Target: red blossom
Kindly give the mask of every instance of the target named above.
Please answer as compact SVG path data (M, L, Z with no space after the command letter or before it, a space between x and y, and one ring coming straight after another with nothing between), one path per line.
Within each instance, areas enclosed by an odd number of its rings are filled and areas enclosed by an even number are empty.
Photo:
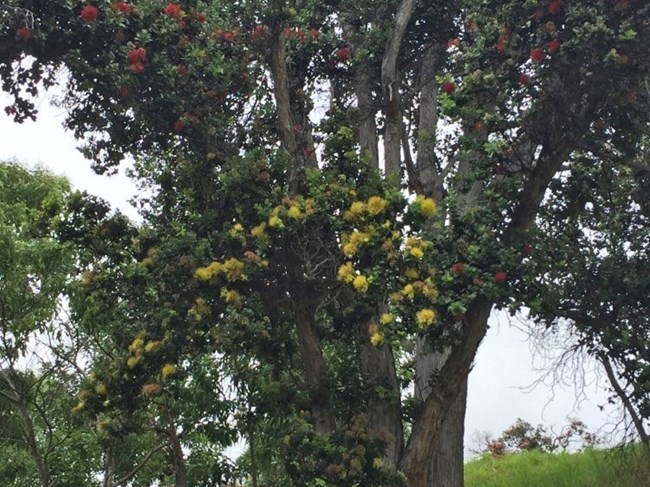
M338 50L336 54L337 57L340 62L346 62L350 59L351 53L350 48L346 46L339 49Z
M31 31L32 30L25 26L20 28L19 28L16 33L17 37L24 41L28 40L31 36Z
M318 28L311 28L310 31L310 35L312 39L316 41L319 40L321 34Z
M283 38L288 40L293 38L294 34L294 32L291 28L287 27L285 27L282 32L282 36Z
M524 86L528 85L529 81L529 76L523 73L520 73L518 77L518 80L520 84Z
M181 13L181 8L179 5L172 3L168 3L163 10L164 14L170 17L180 17Z
M558 14L561 11L562 7L562 2L559 0L553 0L549 5L549 12L554 15Z
M254 40L258 40L264 37L268 29L268 27L264 25L256 25L253 31L252 35L252 39Z
M446 82L442 84L442 91L448 94L449 94L453 93L456 89L456 87L455 83L451 82Z
M535 48L530 51L530 58L535 62L539 62L543 61L546 55L543 49L537 48Z
M127 55L127 59L129 64L135 64L139 63L141 64L145 62L147 53L146 49L140 47L129 51Z
M498 53L504 53L506 49L507 40L506 39L503 35L498 38L496 45L496 49Z
M522 248L522 251L523 255L527 256L531 256L533 252L533 248L531 244L527 243L525 243Z
M80 18L85 21L90 22L94 21L97 18L99 11L97 7L91 5L87 5L81 10L80 14Z
M554 53L555 53L559 50L560 46L560 42L555 39L552 40L548 42L548 51L553 54Z
M173 127L175 132L181 132L183 131L185 127L185 123L184 121L179 119L180 120L176 120Z
M184 64L178 64L177 67L177 74L180 76L184 76L186 73L187 75L188 70L187 66Z
M121 29L119 29L115 34L115 41L120 44L124 43L126 40L126 36L125 32Z
M129 91L128 87L124 86L120 86L120 87L118 90L118 96L123 99L128 97L129 95Z
M501 284L505 282L507 278L507 274L503 271L497 271L494 275L494 281L499 284Z
M451 272L455 274L459 275L463 274L465 265L461 262L455 262L451 267Z
M145 67L143 63L139 62L136 62L129 65L129 70L135 74L140 74L144 72L145 71Z
M196 14L196 20L201 23L202 23L206 22L207 18L207 14L203 12L201 12Z
M128 4L124 2L118 1L119 2L115 2L112 6L114 10L123 14L125 14L129 13L131 8Z

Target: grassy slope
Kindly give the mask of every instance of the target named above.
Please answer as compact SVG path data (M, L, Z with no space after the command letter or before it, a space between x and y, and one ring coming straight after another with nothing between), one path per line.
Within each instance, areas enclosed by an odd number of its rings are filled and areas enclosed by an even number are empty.
M641 458L640 449L624 451L590 450L576 454L547 454L533 451L508 456L498 459L486 456L465 465L465 487L650 487L650 457Z

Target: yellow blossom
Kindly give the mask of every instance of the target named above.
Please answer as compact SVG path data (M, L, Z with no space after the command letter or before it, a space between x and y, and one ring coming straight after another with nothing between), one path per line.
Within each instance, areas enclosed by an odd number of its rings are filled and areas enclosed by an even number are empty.
M417 313L416 318L418 325L421 329L425 329L433 324L436 318L436 312L431 309L426 308L421 310Z
M153 266L154 264L154 260L150 257L145 257L141 262L141 263L143 266L148 268Z
M355 232L354 230L350 236L349 235L348 241L357 245L368 242L370 239L370 234L368 233L355 230Z
M234 280L246 277L243 275L244 263L233 257L225 261L223 265L226 275L229 280Z
M380 317L380 323L384 325L387 325L393 322L394 318L392 314L388 313L383 313Z
M96 430L99 432L105 430L110 423L110 419L108 418L104 418L106 419L99 420L96 424Z
M365 203L360 201L356 201L351 204L349 211L352 215L357 216L359 215L365 211L366 207Z
M362 293L365 293L368 289L368 282L366 277L362 275L357 275L352 282L354 288L358 291Z
M162 341L149 341L144 348L145 348L145 351L149 353L154 352L160 349L162 345Z
M415 295L415 291L414 287L410 284L408 284L403 288L402 293L403 295L411 299L413 299Z
M161 370L163 377L167 377L176 373L176 367L174 364L168 363L163 366Z
M243 237L244 229L242 225L238 223L237 223L230 229L229 234L232 238L241 238Z
M438 296L438 292L436 288L432 286L428 285L425 285L422 289L422 294L429 299L433 300L437 298Z
M410 255L416 258L417 259L421 259L424 255L424 253L421 248L417 247L414 247L409 250Z
M409 278L412 279L417 279L418 277L418 273L416 269L414 268L407 268L405 271L404 275Z
M227 303L232 304L236 306L240 306L242 303L241 296L238 291L234 290L228 290L224 289L223 291L222 289L222 296Z
M380 457L375 457L373 460L373 468L377 469L381 469L383 466L383 459Z
M289 208L287 213L289 217L293 219L297 219L301 218L302 214L299 207L296 205L291 205Z
M416 198L416 200L419 204L420 210L423 215L427 217L432 217L436 215L438 211L438 208L436 203L433 199L425 197L421 195Z
M144 340L143 339L138 337L139 338L135 338L128 348L130 352L135 352L143 348L144 344Z
M190 311L193 313L196 320L199 321L206 315L210 314L210 308L207 303L205 299L201 297L195 299L195 303Z
M381 345L382 344L384 340L384 335L379 332L375 332L370 335L370 340L372 344L373 345L377 347Z
M337 273L338 280L346 282L352 282L354 279L354 270L352 262L347 262L340 267Z
M212 278L213 274L213 272L207 267L200 267L195 270L194 275L195 278L202 281L208 281Z
M348 256L349 257L353 256L356 253L357 249L357 245L352 242L348 242L343 245L343 246L342 250L344 255Z
M378 196L373 196L368 199L367 204L367 212L373 215L376 215L384 211L386 204L385 200Z
M281 227L283 224L282 220L276 215L272 215L271 217L270 215L268 222L268 226L273 227Z
M398 292L394 292L389 295L389 299L391 303L396 303L400 302L403 298L403 296L402 294Z
M136 356L132 356L128 358L127 362L127 366L131 369L132 369L137 366L140 361L141 361L142 357L143 356L140 355Z
M251 235L256 238L260 238L264 236L265 234L265 230L267 225L266 222L263 222L258 225L252 228L251 231Z
M99 395L106 395L107 393L107 388L105 384L103 383L98 383L95 387L95 392Z

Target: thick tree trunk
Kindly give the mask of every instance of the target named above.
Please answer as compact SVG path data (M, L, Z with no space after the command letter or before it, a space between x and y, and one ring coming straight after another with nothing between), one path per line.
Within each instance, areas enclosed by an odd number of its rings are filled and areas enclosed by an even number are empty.
M463 468L464 458L464 427L467 392L467 378L465 378L458 395L451 405L442 424L440 431L435 441L435 447L430 463L430 470L428 476L428 487L462 487L464 482ZM449 350L442 352L430 352L423 338L419 338L417 345L415 397L419 404L423 404L434 386L433 379L436 373L440 371L449 355Z
M361 343L361 354L362 370L368 389L369 431L378 437L384 438L387 444L384 457L385 464L396 468L403 448L403 428L400 405L401 403L399 386L392 352L388 346L384 345L377 347L368 342L366 333L365 343Z
M315 432L322 434L328 434L333 431L335 423L334 418L330 411L328 398L326 369L325 362L320 345L320 339L315 321L312 312L304 307L299 307L296 311L296 324L304 379L306 387L309 393L313 423Z
M436 446L435 441L438 437L448 413L465 384L474 358L479 345L487 330L486 326L492 305L489 301L479 299L467 313L462 338L459 343L454 346L436 378L435 385L424 403L419 415L415 420L410 438L400 461L400 470L406 475L408 487L429 487L428 480L431 462Z

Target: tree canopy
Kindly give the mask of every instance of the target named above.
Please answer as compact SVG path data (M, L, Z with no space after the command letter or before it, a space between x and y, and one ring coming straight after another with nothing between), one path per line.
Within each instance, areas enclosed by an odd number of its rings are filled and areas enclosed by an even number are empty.
M100 215L88 203L75 206L63 227L70 242L88 241L91 252L76 263L81 276L71 307L81 328L102 327L105 353L96 358L74 411L99 420L114 439L132 433L149 420L163 430L176 485L195 485L202 465L239 433L248 440L247 473L253 486L266 482L305 486L405 485L409 487L462 484L462 475L439 462L461 439L444 440L446 425L462 423L466 380L493 307L542 310L559 302L552 286L562 282L563 260L540 260L535 245L563 226L564 201L577 206L598 202L579 199L605 180L641 165L640 176L617 188L631 199L647 190L647 162L639 157L647 146L650 6L641 0L489 1L262 1L104 2L10 0L2 6L0 66L4 90L15 98L5 111L18 122L37 115L31 96L58 82L65 90L66 125L74 131L97 172L111 172L128 154L136 159L134 175L154 196L142 201L145 222L141 229ZM589 221L588 212L562 238L570 249L590 241L577 234ZM225 482L225 469L213 468L212 483ZM647 215L638 212L638 227L617 229L637 233Z

